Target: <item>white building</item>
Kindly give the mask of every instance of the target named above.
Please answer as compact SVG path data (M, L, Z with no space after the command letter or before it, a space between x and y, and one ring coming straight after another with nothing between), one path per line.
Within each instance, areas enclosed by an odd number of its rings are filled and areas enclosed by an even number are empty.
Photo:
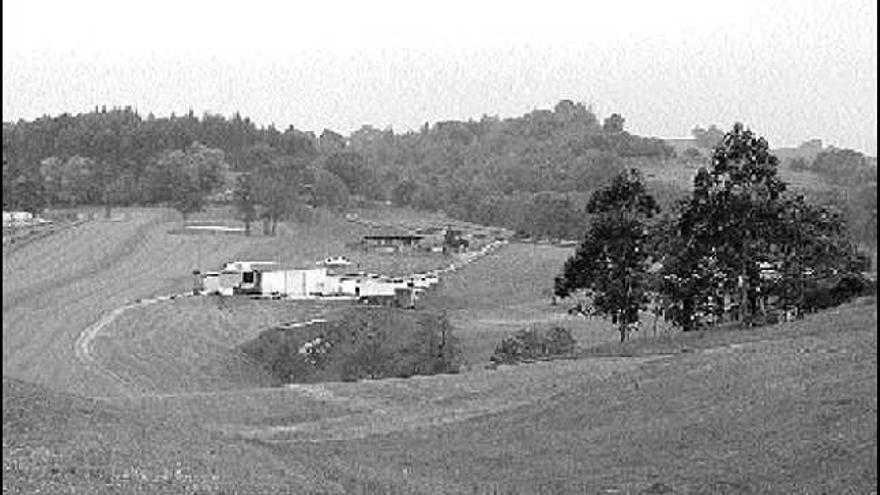
M258 274L256 284L260 294L265 296L272 295L280 295L291 298L307 298L321 296L328 290L327 268L320 268L275 270L257 270Z

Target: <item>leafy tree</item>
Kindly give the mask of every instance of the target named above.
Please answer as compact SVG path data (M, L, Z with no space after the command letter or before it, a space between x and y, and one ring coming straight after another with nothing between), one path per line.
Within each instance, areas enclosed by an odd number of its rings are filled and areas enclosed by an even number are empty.
M43 189L45 193L47 205L50 207L54 206L56 202L63 201L67 194L65 190L64 171L64 161L54 155L41 161L39 171L43 179Z
M413 204L416 196L420 188L419 184L417 182L408 179L400 182L391 190L391 199L394 204L404 206Z
M223 183L228 166L224 161L224 156L221 150L209 148L196 142L183 151L179 150L169 150L161 154L156 163L156 168L160 173L161 179L168 182L163 186L168 192L170 204L181 213L184 224L188 215L202 210L205 203L205 196L211 192Z
M253 171L276 159L280 156L279 152L266 143L259 143L246 148L241 152L241 156L239 160L239 164L240 170L247 171Z
M263 164L254 171L254 180L255 198L260 206L259 215L263 220L263 233L269 235L276 235L278 222L286 219L301 209L303 204L300 197L303 191L306 171L309 164L306 159L284 156Z
M347 206L349 198L349 192L344 182L335 174L322 168L316 167L310 167L306 173L308 185L312 194L312 207L325 207L337 210L343 209Z
M340 178L351 193L363 196L372 199L377 199L379 191L378 192L377 181L373 172L368 166L364 157L358 153L352 152L336 152L329 155L326 160L324 166L327 171L331 172Z
M545 191L537 194L532 198L525 220L525 225L521 226L521 229L542 237L557 239L562 239L567 237L569 233L575 230L579 217L567 195Z
M591 299L595 313L609 317L617 327L622 342L626 339L630 330L639 320L639 311L647 308L648 274L650 264L648 220L660 211L652 196L645 190L639 170L631 169L617 176L609 186L593 193L587 207L587 212L594 215L587 234L573 257L566 261L562 275L555 278L555 296L566 297L583 288Z
M670 291L679 311L676 320L686 329L691 329L699 313L722 313L724 296L736 293L739 318L749 319L757 308L759 296L766 294L767 284L762 278L758 261L779 262L778 248L783 241L776 236L782 231L782 213L784 205L781 196L786 186L777 175L778 161L769 151L768 143L737 123L713 151L711 169L701 169L695 178L693 192L680 217L678 229L685 242L685 252L673 263L664 266L673 286Z
M96 163L90 158L78 156L74 156L65 161L53 156L41 161L40 172L43 178L46 197L50 203L59 202L70 205L87 204L95 201L98 197L98 192L100 187Z
M624 131L624 127L625 119L621 115L617 113L613 113L603 121L603 130L608 133L620 133Z
M4 175L3 180L4 189L3 206L4 210L23 211L27 211L33 213L39 213L44 207L45 203L45 199L40 177L34 174L28 174L21 172L17 172L8 175Z
M234 193L234 202L237 210L241 216L242 221L245 223L245 234L249 236L251 231L250 228L252 222L256 220L256 204L253 177L248 173L243 173L237 177Z
M329 154L342 152L346 147L346 141L344 136L329 129L324 129L321 134L318 140L318 147L321 152Z

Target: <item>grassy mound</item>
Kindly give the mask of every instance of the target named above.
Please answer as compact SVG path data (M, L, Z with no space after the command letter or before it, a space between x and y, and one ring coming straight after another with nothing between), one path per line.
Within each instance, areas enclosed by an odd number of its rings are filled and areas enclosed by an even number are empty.
M446 318L438 313L374 307L357 307L344 310L330 321L292 328L278 327L265 331L256 339L241 346L241 350L253 360L263 365L280 383L303 383L327 381L347 381L458 372L460 354L457 341Z

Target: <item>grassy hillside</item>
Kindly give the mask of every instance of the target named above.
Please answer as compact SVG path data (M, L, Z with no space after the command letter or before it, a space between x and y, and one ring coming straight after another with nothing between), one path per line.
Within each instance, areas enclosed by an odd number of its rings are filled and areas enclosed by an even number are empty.
M324 480L319 466L311 467L294 455L279 457L263 446L248 442L223 439L192 422L163 420L140 412L66 394L5 377L3 383L3 493L156 493L342 493L339 485Z
M263 331L282 322L296 322L324 316L327 311L344 303L261 301L238 298L203 297L161 302L153 305L136 308L122 315L94 340L93 352L102 365L111 370L139 391L145 393L173 393L248 388L273 385L274 381L267 373L235 348L255 338Z
M666 344L652 352L649 338L639 342L645 354L665 353L646 358L595 358L514 366L457 375L195 394L146 396L115 402L120 411L135 411L173 429L188 431L194 421L235 445L243 439L256 449L254 473L282 463L289 468L265 475L274 481L301 474L312 483L335 483L350 493L539 493L748 493L869 493L876 485L876 302L872 299L808 317L802 321L749 331L725 330L674 338L683 344L677 349ZM147 447L165 453L164 445ZM179 455L194 456L188 447Z
M505 337L519 329L531 326L549 327L557 325L570 329L581 348L612 341L617 338L611 324L602 318L585 319L567 314L568 306L564 303L552 304L554 277L560 273L565 260L574 253L574 248L564 248L550 245L511 243L492 255L475 262L464 269L446 275L436 291L427 297L423 304L427 308L447 311L461 341L466 356L471 366L480 367L488 363L495 346ZM646 317L641 330L633 336L639 338L653 334L653 319ZM660 334L673 332L661 321L657 326Z
M708 164L675 160L661 162L639 162L638 167L645 175L647 182L654 182L664 185L673 185L685 191L690 191L693 186L693 180L699 168ZM789 184L790 190L803 192L816 191L830 191L835 187L818 174L810 171L796 171L786 166L779 165L779 174L782 179Z
M334 444L332 452L320 447L307 447L316 460L356 480L370 473L376 486L414 486L427 493L701 493L870 493L877 488L876 398L876 305L872 302L814 316L799 323L770 327L742 343L736 330L727 334L725 345L654 360L609 376L572 371L556 377L554 392L527 405L463 422ZM510 384L534 380L541 372L537 367L522 367ZM300 445L279 445L280 452L301 451Z
M34 242L24 249L3 253L3 374L79 393L105 395L119 392L114 384L80 365L73 355L74 342L81 331L107 312L136 299L188 291L193 287L192 269L218 269L224 261L235 259L270 259L289 265L314 266L315 261L331 255L346 255L360 262L359 269L381 273L412 272L441 266L449 262L442 255L406 257L362 253L345 246L360 239L369 229L337 217L328 217L319 223L292 223L280 225L278 237L227 235L177 235L168 233L180 227L179 215L167 209L121 209L118 213L128 220L120 222L101 220L75 226ZM193 221L234 220L229 211L215 210L194 217Z
M3 319L4 369L3 398L4 491L56 493L71 488L84 493L310 493L541 493L869 493L876 488L876 299L864 300L796 322L748 331L724 330L686 335L665 331L655 340L645 330L627 347L609 343L616 335L606 321L575 318L549 303L552 279L572 249L516 243L447 276L424 305L446 309L475 369L461 375L263 388L259 373L227 351L267 323L301 318L310 308L203 298L159 302L146 311L127 313L93 347L104 360L138 386L133 397L122 396L117 386L77 360L73 346L80 332L108 311L134 299L187 290L198 249L205 267L238 257L276 256L290 263L311 262L360 234L357 227L340 220L316 225L286 225L278 238L223 236L168 235L180 220L167 210L131 210L128 222L96 222L70 228L4 256ZM482 369L497 341L523 325L569 325L588 358ZM370 266L378 271L396 261L387 257ZM85 399L67 392L107 396L103 401ZM24 382L21 378L67 391L62 393Z

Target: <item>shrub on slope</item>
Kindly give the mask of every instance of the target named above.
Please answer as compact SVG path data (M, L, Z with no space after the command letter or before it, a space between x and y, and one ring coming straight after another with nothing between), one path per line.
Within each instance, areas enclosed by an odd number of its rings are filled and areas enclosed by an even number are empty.
M349 308L330 321L294 328L277 327L265 331L256 339L241 347L244 352L268 369L279 382L345 381L457 372L460 362L458 343L445 316L437 313L422 311L409 311L391 308Z

